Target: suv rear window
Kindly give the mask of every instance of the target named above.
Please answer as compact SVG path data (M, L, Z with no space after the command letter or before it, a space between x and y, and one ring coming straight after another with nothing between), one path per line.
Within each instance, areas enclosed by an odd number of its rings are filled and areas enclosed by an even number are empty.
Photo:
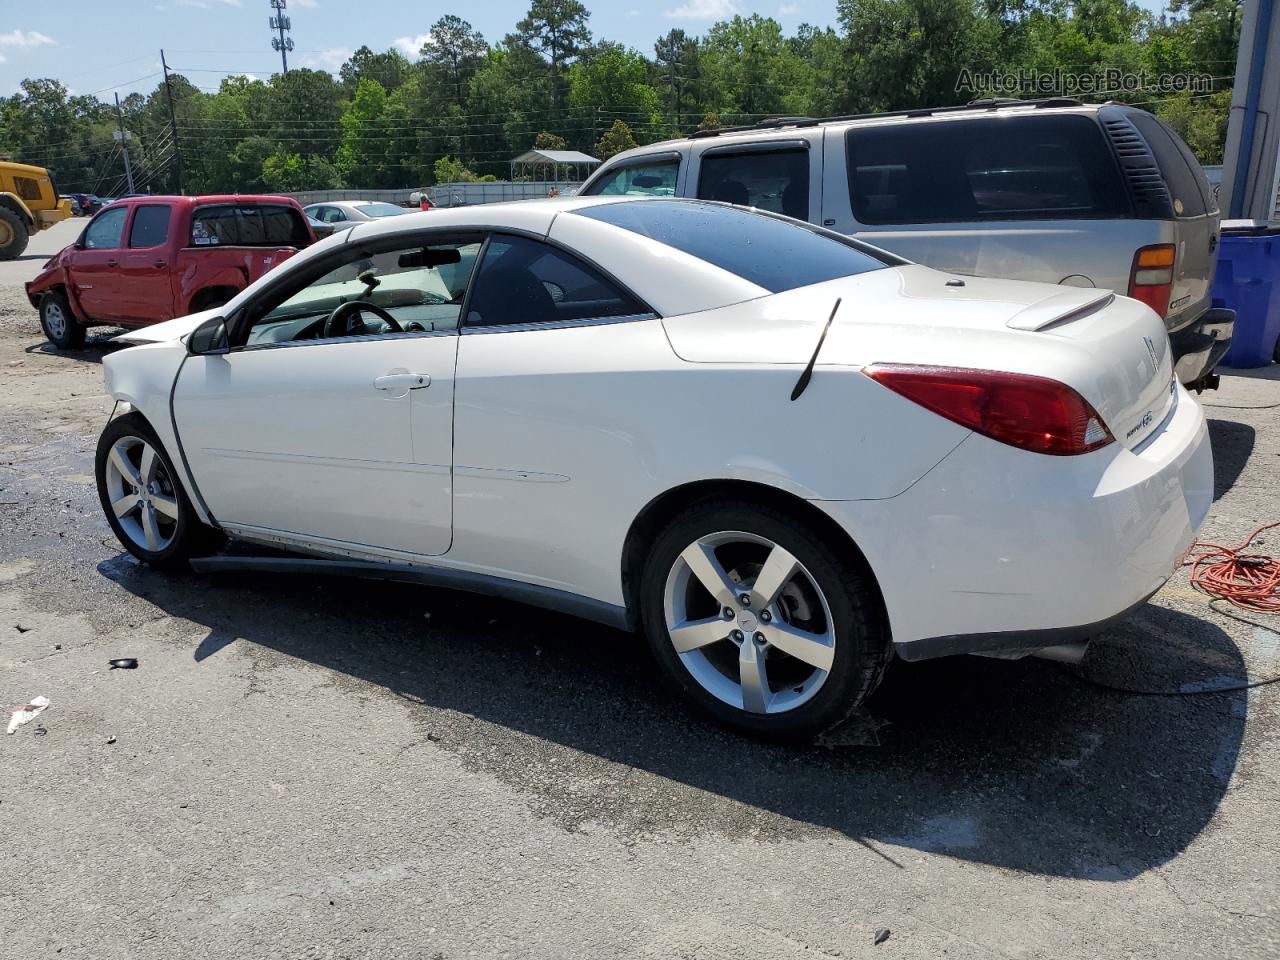
M576 209L572 213L601 221L649 238L701 259L774 293L906 262L870 253L854 241L795 222L741 208L686 200L635 200Z
M846 135L849 183L855 219L864 224L940 223L997 220L1104 218L1127 216L1130 209L1115 165L1098 126L1087 116L1005 116L927 123L897 123L851 128Z
M1133 111L1126 114L1127 119L1136 126L1152 151L1168 187L1176 216L1190 218L1204 215L1207 211L1206 202L1207 180L1203 189L1198 181L1204 176L1193 158L1194 169L1187 161L1173 133L1153 115L1140 111Z
M299 212L291 207L280 205L221 205L198 208L192 217L191 244L195 246L223 245L248 246L306 246L312 241L305 220Z

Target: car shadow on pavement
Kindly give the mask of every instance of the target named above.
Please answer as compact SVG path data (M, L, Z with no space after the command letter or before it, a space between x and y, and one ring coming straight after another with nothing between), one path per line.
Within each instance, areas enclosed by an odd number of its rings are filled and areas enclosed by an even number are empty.
M75 350L61 349L46 341L35 343L22 349L28 355L37 354L45 354L74 361L100 364L105 356L130 345L111 341L123 331L113 330L107 333L97 334L89 334L83 347Z
M818 838L828 829L857 840L869 855L906 870L922 850L1041 875L1120 881L1169 861L1197 837L1213 817L1237 763L1245 724L1245 693L1142 697L1095 684L1163 692L1237 684L1247 675L1240 651L1223 630L1197 618L1150 604L1094 643L1081 678L1048 661L957 658L916 664L896 663L852 736L865 746L782 746L743 738L695 717L663 685L641 639L567 617L489 598L384 582L227 574L207 578L159 573L118 557L98 568L126 589L208 632L192 652L196 669L212 655L284 663L270 651L306 661L347 678L395 693L433 745L456 753L469 769L504 781L528 799L531 809L570 830L604 827L629 836L671 836L677 841L709 833L756 841Z
M1215 482L1213 500L1218 500L1232 488L1246 466L1255 446L1256 432L1252 426L1230 420L1208 419L1208 426L1214 465Z

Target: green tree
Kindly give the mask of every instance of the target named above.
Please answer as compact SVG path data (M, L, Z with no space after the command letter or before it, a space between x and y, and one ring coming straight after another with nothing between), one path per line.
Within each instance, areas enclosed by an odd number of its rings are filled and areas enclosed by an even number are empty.
M412 66L406 57L396 50L392 49L376 54L369 46L362 46L339 68L339 77L346 92L354 94L361 80L369 79L377 82L388 92L394 91L409 78Z
M569 66L591 43L592 36L588 26L589 12L579 0L532 0L528 13L517 25L515 39L540 56L549 64L553 107L558 108L563 104L566 72Z
M534 149L543 150L567 150L567 142L563 137L546 131L543 131L538 133L534 141Z
M336 155L336 167L345 181L353 186L374 188L396 186L399 172L390 165L388 154L389 141L387 119L388 96L385 90L376 80L362 79L358 84L353 98L341 118L341 142Z
M433 169L436 184L447 183L478 182L481 178L461 161L445 155L435 161Z
M658 93L649 83L649 63L638 53L617 44L604 44L597 48L589 59L585 58L574 64L569 71L569 103L581 116L603 114L607 116L622 115L638 126L652 126L659 122L660 99Z
M427 40L421 48L421 55L442 84L447 85L452 92L454 103L461 109L465 108L467 83L488 51L488 46L483 37L469 22L453 15L445 15L432 26Z
M700 76L700 50L696 39L689 37L683 29L675 28L655 41L655 80L660 87L665 88L667 112L673 129L679 129L686 113L696 110L697 99L695 93Z
M634 148L637 144L628 125L621 120L615 120L612 125L602 136L595 146L595 156L603 161L619 153Z

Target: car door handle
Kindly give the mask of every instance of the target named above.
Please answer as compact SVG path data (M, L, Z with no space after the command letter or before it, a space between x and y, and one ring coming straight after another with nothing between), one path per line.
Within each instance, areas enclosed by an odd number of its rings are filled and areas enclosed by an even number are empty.
M157 268L162 268L167 266L167 261L159 259L153 261L153 266Z
M118 266L118 260L106 260L106 266L114 268Z
M402 389L412 390L424 388L429 386L431 381L430 376L425 374L405 373L382 375L374 379L374 387L379 390Z

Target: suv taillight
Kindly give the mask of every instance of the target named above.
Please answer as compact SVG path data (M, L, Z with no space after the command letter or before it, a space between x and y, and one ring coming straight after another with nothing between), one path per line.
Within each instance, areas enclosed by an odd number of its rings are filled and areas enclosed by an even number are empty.
M1147 304L1163 319L1168 309L1174 276L1175 248L1174 244L1158 244L1139 248L1135 254L1131 270L1128 295Z
M1068 385L1048 378L1014 373L934 366L876 363L862 371L873 380L941 416L1001 442L1033 452L1054 455L1075 455L1089 452L1112 442L1114 438L1090 403Z

